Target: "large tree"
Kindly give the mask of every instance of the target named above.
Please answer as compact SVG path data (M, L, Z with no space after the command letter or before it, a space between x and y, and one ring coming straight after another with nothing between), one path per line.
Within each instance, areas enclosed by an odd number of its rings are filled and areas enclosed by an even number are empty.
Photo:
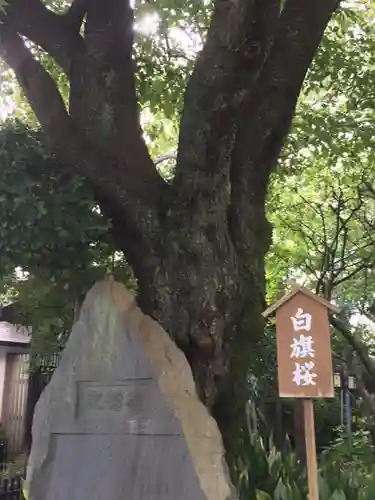
M207 7L212 13L202 49L197 57L186 88L181 115L177 158L173 179L168 182L161 176L146 146L141 126L136 82L142 84L134 59L134 12L128 0L89 0L57 1L48 6L40 0L8 0L1 16L0 35L1 56L13 70L41 126L60 167L85 177L92 187L103 214L110 220L115 241L130 263L138 280L140 306L163 325L187 355L202 399L213 412L223 432L228 452L235 446L247 396L247 372L249 351L263 330L261 315L264 305L264 257L270 244L271 229L265 215L265 203L270 174L275 167L284 139L288 132L302 83L330 19L339 4L339 0L216 0ZM178 17L182 5L151 1L163 21L169 12ZM65 80L43 62L43 53L49 55L63 73ZM68 103L61 91L62 80L69 83ZM191 3L191 14L198 12L203 4L197 0ZM150 46L150 54L158 53Z

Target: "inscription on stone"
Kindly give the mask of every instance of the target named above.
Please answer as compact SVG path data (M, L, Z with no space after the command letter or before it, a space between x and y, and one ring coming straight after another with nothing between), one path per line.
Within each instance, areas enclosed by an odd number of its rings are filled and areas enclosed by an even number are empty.
M116 411L120 411L123 407L124 399L124 395L120 388L88 388L84 393L83 406L90 410L96 410L101 411L105 410Z
M122 381L110 385L93 382L78 382L78 418L84 414L95 414L101 412L110 412L115 414L122 413L129 410L139 415L147 413L148 400L147 396L149 392L150 380L138 380L136 381Z

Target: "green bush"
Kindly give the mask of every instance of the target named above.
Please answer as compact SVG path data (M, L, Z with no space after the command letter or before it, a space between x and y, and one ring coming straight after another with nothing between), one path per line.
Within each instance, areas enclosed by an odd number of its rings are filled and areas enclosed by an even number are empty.
M343 429L339 429L337 438L322 455L320 462L320 473L326 485L330 492L340 491L342 500L366 500L375 499L375 466L374 464L375 452L369 432L360 430L350 435Z
M370 432L362 429L348 435L346 428L342 427L337 427L337 437L323 453L321 459L321 466L323 470L327 467L337 467L344 470L350 474L354 469L362 472L366 474L371 470L374 462L375 454L374 446L371 439Z
M244 439L242 453L237 458L235 466L235 479L239 492L239 500L304 500L308 497L306 472L302 467L291 450L282 453L276 449L271 440L266 446L264 441L255 430L250 432ZM375 480L374 451L369 435L364 431L359 431L349 436L340 430L337 438L323 454L320 461L319 476L319 500L375 500Z
M270 438L267 445L257 432L249 432L243 441L243 447L241 455L237 457L235 468L235 478L240 500L267 500L271 499L280 500L288 499L293 500L305 500L307 497L305 472L298 462L295 456L292 452L288 453L282 453L276 449Z

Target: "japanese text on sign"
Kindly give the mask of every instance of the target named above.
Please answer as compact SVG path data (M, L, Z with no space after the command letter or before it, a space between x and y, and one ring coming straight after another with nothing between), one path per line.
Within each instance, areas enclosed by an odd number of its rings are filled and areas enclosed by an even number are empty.
M332 311L336 313L340 310L324 299L304 288L299 286L295 286L264 312L262 316L267 317L275 312L276 320L276 333L278 384L279 395L283 398L301 398L305 399L316 398L334 397L329 319L328 312Z
M293 372L293 382L298 386L317 385L314 380L317 376L314 370L315 365L313 361L307 359L315 357L315 351L313 346L314 342L312 336L307 336L300 334L298 338L293 338L290 357L296 360L295 363L295 369ZM312 320L312 315L309 313L304 313L303 309L298 308L297 313L291 317L293 328L295 332L303 330L309 332L311 328Z

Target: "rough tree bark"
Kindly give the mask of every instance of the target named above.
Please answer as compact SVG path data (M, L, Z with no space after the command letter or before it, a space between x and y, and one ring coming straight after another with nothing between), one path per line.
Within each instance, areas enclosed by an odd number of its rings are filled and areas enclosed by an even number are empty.
M254 341L262 335L261 311L264 307L264 256L270 243L271 230L265 216L265 202L269 178L290 125L298 95L306 72L321 40L325 28L338 4L339 0L239 0L235 2L216 0L211 25L186 91L181 123L178 155L174 181L168 186L160 177L143 141L136 96L132 51L133 41L133 12L127 0L74 0L65 15L58 15L47 9L41 0L10 0L0 26L1 55L14 71L61 165L87 177L94 188L104 214L111 219L116 240L131 264L139 281L140 303L144 310L160 321L185 352L191 364L200 394L219 422L229 455L235 453L245 412L248 356ZM25 44L24 36L48 52L70 79L70 102L67 110L55 84Z

